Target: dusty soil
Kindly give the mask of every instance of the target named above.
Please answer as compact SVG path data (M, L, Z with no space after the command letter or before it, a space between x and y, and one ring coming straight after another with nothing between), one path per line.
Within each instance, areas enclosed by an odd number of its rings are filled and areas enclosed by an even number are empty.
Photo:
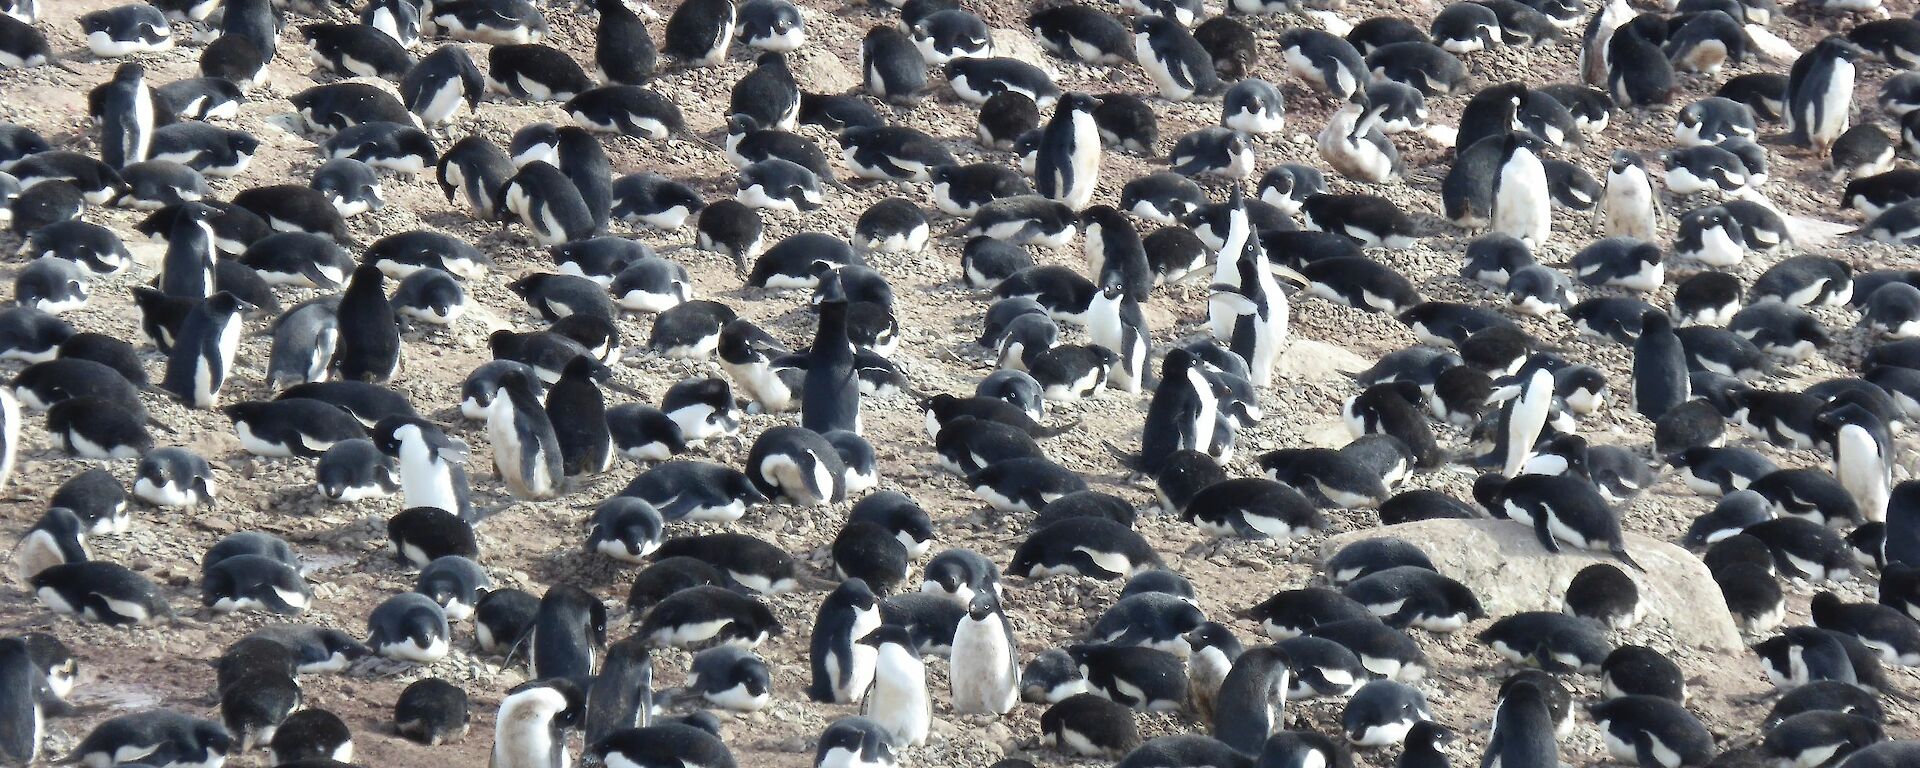
M15 586L0 594L0 623L10 631L47 628L75 647L83 662L79 717L51 722L47 755L61 755L94 724L113 715L159 705L217 718L207 664L224 646L270 619L260 615L216 616L198 607L197 562L207 546L233 530L262 530L286 537L313 569L317 607L302 620L364 633L367 613L386 596L411 587L415 573L386 556L384 524L399 500L329 506L312 489L309 462L253 458L241 451L225 418L149 394L147 404L173 432L160 437L213 459L221 493L212 509L174 513L142 508L133 533L93 540L95 556L127 564L162 584L184 618L176 625L126 631L57 619ZM498 698L527 672L474 652L471 627L456 626L456 651L431 668L371 661L340 675L303 678L308 705L336 711L355 731L358 762L370 765L476 764L486 757ZM506 496L482 457L472 469L477 503L500 509L478 529L493 582L540 592L548 583L575 583L620 606L634 569L581 553L586 512L640 471L625 463L553 503L519 503ZM921 391L968 391L990 368L971 351L986 297L958 285L958 240L943 240L925 253L875 259L895 286L904 341L895 359ZM881 454L882 487L907 491L935 517L940 547L970 547L1003 562L1026 531L1026 521L990 512L936 466L914 405L904 397L865 402L869 435ZM1179 521L1149 514L1139 526L1172 566L1195 581L1203 609L1251 642L1258 630L1234 613L1276 590L1306 584L1319 537L1291 543L1212 542ZM805 702L806 632L822 593L801 591L769 601L790 632L759 649L775 669L776 702L760 714L727 719L726 739L742 766L809 766L815 734L851 708ZM389 208L351 221L358 242L422 226L452 232L486 248L499 269L469 286L490 315L522 329L539 322L504 285L551 264L523 229L476 224L424 175L383 178ZM112 0L43 1L43 27L67 66L0 72L0 118L35 128L61 146L91 151L83 95L117 65L87 55L75 18ZM212 183L222 199L250 186L307 179L321 161L313 137L296 134L286 96L333 77L316 73L291 25L267 86L254 91L235 124L261 137L263 149L246 175ZM1344 443L1337 410L1353 389L1320 351L1296 351L1281 386L1268 394L1266 421L1243 434L1233 474L1254 474L1251 458L1276 447ZM1429 298L1485 302L1492 294L1453 275L1466 238L1438 220L1438 179L1445 169L1445 148L1402 135L1413 181L1377 191L1424 216L1437 235L1408 250L1373 254L1412 277ZM1670 651L1692 678L1692 707L1730 747L1749 742L1769 702L1763 673L1753 656L1704 652L1678 645L1653 624L1618 638ZM1415 633L1436 668L1422 685L1441 721L1464 734L1457 758L1477 760L1501 670L1494 656L1470 640L1478 625L1450 636ZM946 662L928 661L938 720L931 745L906 752L907 765L984 766L1009 753L1046 765L1085 764L1034 748L1041 708L1025 704L998 721L957 717L945 710ZM458 382L487 356L485 322L467 318L452 329L409 332L401 391L488 457L484 430L458 418ZM1048 453L1101 488L1145 505L1149 489L1129 483L1103 445L1135 443L1145 399L1111 393L1054 410L1056 421L1079 419L1086 427L1047 442ZM1074 639L1113 600L1119 585L1056 578L1010 581L1006 602L1024 655ZM796 64L809 91L850 88L862 34L892 14L805 0L809 39ZM430 675L462 685L474 699L473 732L454 745L425 749L390 734L391 704L404 685ZM692 272L699 296L723 301L792 343L811 336L804 294L746 289L724 257L687 248L672 255ZM1317 163L1311 140L1334 105L1281 70L1272 37L1297 18L1255 17L1262 54L1254 74L1283 85L1291 114L1288 131L1260 143L1260 169L1285 161ZM1410 332L1389 318L1302 297L1292 304L1293 335L1345 348L1348 366L1413 343ZM607 138L617 175L652 168L692 182L711 198L732 194L730 167L705 143ZM1615 147L1666 148L1673 111L1736 73L1786 68L1758 57L1713 79L1690 78L1674 108L1616 115L1612 129L1563 155L1599 176ZM1622 406L1627 350L1573 337L1567 323L1521 319L1526 328L1607 371L1617 391L1607 410L1581 427L1596 442L1647 445L1650 425ZM1152 92L1139 69L1097 69L1041 55L1025 37L1023 5L974 3L1010 54L1043 61L1070 90ZM54 487L86 466L60 454L35 418L2 515L13 532L32 524ZM751 64L739 48L724 66L667 72L654 87L678 101L695 133L718 142L729 87ZM1857 218L1836 210L1837 188L1806 152L1772 144L1774 168L1766 193L1792 213L1839 222ZM758 508L736 526L807 556L821 575L832 574L824 552L847 509ZM1534 84L1573 80L1574 47L1567 42L1536 49L1501 49L1465 56L1477 86L1521 77ZM809 215L769 215L769 240L812 229L847 236L858 212L890 194L927 201L926 185L861 184ZM79 328L141 339L125 288L154 275L158 250L140 243L144 266L95 285L93 304L66 317ZM1011 159L974 145L974 110L941 88L935 98L894 118L944 139L961 161ZM1711 504L1669 478L1624 510L1629 529L1671 540ZM1868 343L1850 310L1818 310L1840 341L1766 386L1793 389L1848 370ZM556 105L491 102L457 119L440 144L477 132L502 143L528 122L567 120ZM1204 292L1159 292L1147 308L1158 344L1203 334ZM651 398L689 375L722 375L717 367L631 353L617 376ZM265 398L266 321L254 320L227 401ZM546 7L554 44L590 65L593 19L566 3ZM1179 134L1217 121L1217 106L1156 101L1165 150ZM1586 216L1556 210L1556 238L1539 260L1559 264L1596 234ZM1772 29L1801 48L1855 21L1789 12ZM1824 251L1863 270L1911 262L1911 252L1849 240ZM197 47L141 56L155 84L197 75ZM1096 202L1115 202L1121 185L1157 160L1109 152ZM753 416L740 436L696 450L695 457L738 464L757 432L784 419ZM1865 64L1854 102L1861 118L1898 130L1872 103L1886 66ZM1314 702L1289 708L1289 727L1337 731L1338 703ZM1363 2L1344 11L1351 21L1381 12L1407 14L1423 27L1440 4ZM1584 725L1562 750L1572 764L1604 761L1597 732ZM1440 487L1466 499L1471 476L1451 470L1414 477L1405 487ZM134 240L135 212L95 208L86 215ZM1916 709L1889 701L1890 735L1914 737ZM1179 716L1142 715L1143 736L1195 729ZM656 682L674 686L685 673L685 654L659 654ZM1763 448L1782 466L1822 466L1822 456ZM1466 97L1434 98L1434 121L1452 125ZM1334 533L1375 524L1370 512L1334 514ZM622 319L630 350L645 340L650 317ZM687 243L690 233L631 232L656 247ZM1793 584L1793 621L1803 621L1811 585ZM1078 246L1040 255L1049 262L1080 264ZM1844 586L1850 599L1870 599L1871 581ZM1396 749L1362 755L1367 765L1390 764ZM1749 280L1768 265L1751 261L1737 271ZM164 361L149 348L142 353L155 376ZM1897 671L1898 685L1920 691L1911 672ZM239 765L264 765L265 753L235 757ZM129 481L133 463L116 461L110 469ZM313 292L282 289L288 306ZM1573 680L1584 694L1595 691L1594 679ZM831 150L830 135L803 129Z

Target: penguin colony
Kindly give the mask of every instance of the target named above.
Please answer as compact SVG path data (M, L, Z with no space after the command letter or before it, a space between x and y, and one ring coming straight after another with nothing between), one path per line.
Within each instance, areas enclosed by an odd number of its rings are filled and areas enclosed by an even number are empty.
M752 766L795 751L817 768L955 765L1007 768L1088 760L1134 768L1622 764L1920 766L1911 668L1920 667L1920 486L1905 435L1920 405L1920 182L1920 22L1877 0L1685 0L1661 9L1547 0L1462 0L1404 17L1320 2L1149 0L1011 9L933 0L823 10L778 0L687 0L672 8L517 0L164 0L119 6L0 0L0 82L16 120L0 125L1 207L21 258L0 324L0 483L15 484L9 635L0 639L0 764L345 766L415 765L487 752L492 768ZM84 119L21 103L55 71L88 77ZM190 631L189 654L131 675L123 648ZM1689 645L1681 612L1722 618L1745 650ZM810 731L791 748L760 743L758 712ZM1562 569L1538 594L1502 594L1512 569ZM1446 531L1483 531L1500 553L1449 551ZM809 22L867 30L845 51L809 32ZM312 88L274 80L305 52ZM1327 376L1336 345L1369 352ZM730 166L718 179L688 167L690 157Z

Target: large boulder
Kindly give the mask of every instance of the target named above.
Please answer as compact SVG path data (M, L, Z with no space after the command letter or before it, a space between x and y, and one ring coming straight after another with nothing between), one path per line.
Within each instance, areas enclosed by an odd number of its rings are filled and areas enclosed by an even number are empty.
M1441 519L1378 527L1331 537L1322 545L1321 560L1357 541L1387 537L1403 539L1425 551L1439 571L1473 589L1490 616L1497 617L1525 611L1561 611L1564 589L1576 573L1595 562L1618 562L1603 553L1577 552L1563 548L1557 555L1541 547L1531 528L1511 521ZM1710 573L1695 555L1673 544L1629 533L1625 541L1630 555L1647 570L1643 573L1622 567L1639 582L1644 611L1641 627L1665 631L1675 642L1720 651L1738 651L1743 647L1739 632Z

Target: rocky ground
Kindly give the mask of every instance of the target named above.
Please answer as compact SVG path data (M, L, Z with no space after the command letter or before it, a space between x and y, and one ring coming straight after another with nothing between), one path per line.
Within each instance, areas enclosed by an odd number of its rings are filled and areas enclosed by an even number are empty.
M386 555L384 525L399 499L330 506L313 491L310 463L245 455L224 417L148 395L165 443L188 446L215 461L221 496L212 508L174 513L141 508L133 533L93 540L95 556L127 564L164 585L181 618L175 625L123 630L56 619L16 586L0 594L0 622L7 631L46 629L70 643L83 662L79 717L51 722L47 755L61 755L97 721L155 705L217 718L207 663L227 644L269 620L260 615L218 616L199 607L196 563L206 547L233 530L262 530L286 537L311 567L317 606L303 620L364 634L367 613L388 595L411 588L415 573ZM528 673L473 651L471 627L456 626L453 654L430 668L370 660L341 675L303 678L308 705L335 711L355 730L358 763L380 766L475 764L486 756L499 697ZM497 326L534 327L539 321L504 287L517 276L551 267L524 230L476 224L424 175L382 178L389 207L351 221L359 243L422 226L454 233L488 250L499 269L469 286L484 309L451 328L409 331L405 371L394 386L488 457L485 431L457 415L458 383L487 356L484 337ZM1255 474L1251 458L1278 447L1344 444L1338 408L1354 389L1342 374L1415 340L1392 318L1296 296L1285 375L1266 403L1267 420L1243 434L1233 475ZM548 583L575 583L620 606L634 569L581 552L587 512L641 470L625 463L553 503L522 503L507 497L483 457L472 466L478 503L497 511L477 529L494 584L541 592ZM942 239L924 253L873 259L894 285L904 342L895 358L919 390L967 392L990 368L971 347L988 297L958 285L959 240ZM1212 541L1175 519L1147 514L1138 526L1171 566L1194 580L1203 610L1251 641L1259 629L1235 613L1277 590L1307 584L1321 536L1291 543ZM988 510L936 465L913 402L903 397L866 401L867 434L880 452L882 487L908 492L935 517L939 547L970 547L1004 563L1027 523ZM802 591L769 601L789 632L759 649L775 670L775 702L758 715L726 719L726 739L742 766L810 766L815 734L854 708L805 702L806 631L823 593ZM0 72L0 118L35 128L61 146L92 151L83 95L117 65L87 55L75 18L112 0L48 0L41 20L62 65ZM666 72L654 87L676 99L698 140L606 139L616 174L655 169L692 183L711 199L732 194L732 171L717 149L729 87L752 61L740 50L724 66ZM1770 702L1763 671L1752 655L1705 650L1677 640L1658 617L1619 638L1670 651L1691 677L1691 709L1713 727L1734 766L1758 762L1743 754ZM332 76L316 73L291 25L268 83L233 122L263 140L250 171L212 185L222 199L251 186L306 180L322 160L284 99ZM1437 217L1446 148L1402 135L1411 181L1375 191L1418 213L1435 234L1413 249L1372 254L1409 275L1428 298L1487 302L1492 294L1453 275L1467 238ZM1084 764L1037 748L1039 707L1023 705L1002 719L958 717L945 710L946 662L928 662L937 722L931 744L905 753L905 765L984 766L1015 753L1043 765ZM1457 760L1478 759L1502 668L1471 638L1478 625L1452 635L1414 634L1435 664L1423 687L1440 721L1462 733ZM1114 393L1055 409L1052 421L1083 426L1045 444L1051 456L1105 490L1145 505L1151 489L1129 482L1104 445L1135 443L1146 399ZM1071 578L1010 579L1005 601L1024 655L1075 639L1114 598L1119 586ZM810 40L794 62L806 90L836 93L854 87L860 39L871 25L893 22L890 11L803 0ZM793 344L811 338L804 293L748 290L723 256L687 248L671 254L692 273L699 297L721 300ZM457 743L428 750L390 734L391 704L404 685L428 675L458 683L474 698L473 732ZM1272 38L1297 17L1257 17L1261 54L1254 71L1287 91L1289 129L1259 143L1260 170L1285 160L1318 164L1312 141L1334 104L1283 72ZM1690 78L1676 107L1616 115L1612 129L1560 155L1599 175L1614 148L1665 149L1674 110L1736 73L1787 68L1758 57L1713 79ZM994 26L1001 53L1043 63L1071 90L1152 92L1138 68L1094 69L1040 54L1024 30L1025 4L966 2ZM34 418L1 516L10 530L25 530L53 489L88 463L65 458ZM1836 206L1839 189L1806 151L1772 144L1773 179L1764 191L1791 214L1857 224ZM761 507L736 526L808 557L820 575L832 576L825 552L847 509ZM1574 79L1575 46L1565 42L1534 49L1499 49L1466 56L1476 87L1518 78L1535 85ZM847 236L859 212L893 194L930 206L927 186L866 183L806 215L769 215L769 241L809 229ZM94 302L67 317L77 328L141 339L126 288L155 274L159 248L140 241L142 267L94 285ZM1710 503L1669 478L1622 510L1629 530L1672 542ZM961 161L1011 159L974 145L974 110L937 85L935 98L893 118L942 138ZM633 315L620 323L631 353L616 375L650 399L689 375L721 375L716 365L660 359L639 351L652 318ZM1797 388L1850 369L1869 342L1850 310L1818 310L1838 342L1807 363L1782 369L1766 387ZM512 131L534 121L566 122L558 105L491 101L456 120L440 145L479 132L504 145ZM1156 344L1204 333L1205 291L1168 288L1146 307ZM1628 350L1574 336L1566 323L1521 318L1523 325L1626 386ZM1594 442L1647 446L1651 425L1621 405L1618 388L1609 409L1581 426ZM265 398L266 318L253 321L227 401ZM592 16L558 2L547 8L554 44L591 66ZM1817 249L1863 270L1912 263L1913 252L1845 239ZM1218 106L1157 101L1164 153L1176 136L1216 121ZM1772 30L1801 48L1856 21L1788 10ZM1597 232L1585 215L1556 211L1555 239L1539 260L1560 264ZM1121 184L1165 161L1109 152L1096 201L1115 203ZM738 465L758 431L785 419L755 415L740 436L698 449L695 457ZM196 75L197 47L141 56L155 84ZM1402 13L1424 27L1439 3L1363 1L1346 7L1347 19ZM1290 727L1337 731L1338 703L1312 702L1288 708ZM1894 125L1872 104L1887 67L1865 64L1855 103L1860 119ZM1562 750L1572 764L1604 761L1598 733L1584 725ZM1466 499L1471 475L1446 469L1412 478L1405 487L1439 487ZM135 241L136 212L96 208L86 215ZM1914 737L1916 709L1905 702L1889 702L1891 736ZM656 684L677 685L687 656L671 651L657 655ZM1144 737L1197 728L1181 716L1143 715ZM1334 513L1332 534L1374 526L1371 512ZM1781 466L1821 466L1822 456L1764 448ZM1433 99L1435 122L1453 124L1466 96ZM690 233L630 232L656 247L686 244ZM1792 621L1803 621L1813 586L1792 583ZM1078 245L1039 256L1053 263L1082 264ZM1841 588L1853 600L1872 597L1870 580ZM1367 765L1391 764L1390 750L1360 756ZM265 752L234 758L239 765L264 765ZM1748 281L1768 265L1751 262L1737 271ZM133 462L114 462L109 469L130 481ZM1920 691L1911 672L1898 671L1898 685ZM164 361L147 348L148 370L156 376ZM282 289L286 306L313 292ZM615 609L616 637L632 618ZM828 149L830 135L804 128ZM1572 681L1592 694L1594 679Z

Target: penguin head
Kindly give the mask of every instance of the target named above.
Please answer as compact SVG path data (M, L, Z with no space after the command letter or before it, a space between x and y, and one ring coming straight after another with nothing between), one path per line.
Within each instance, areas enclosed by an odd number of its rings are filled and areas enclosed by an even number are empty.
M1076 92L1068 92L1057 99L1055 106L1056 115L1066 112L1092 112L1104 103L1100 98L1092 95Z
M145 70L142 64L135 62L123 63L116 68L113 78L114 83L126 85L139 83L145 78Z
M1626 149L1620 149L1613 153L1610 166L1611 173L1616 174L1625 173L1629 167L1644 169L1644 162L1638 154Z
M983 589L976 592L969 603L967 610L969 618L975 621L983 621L999 612L999 605L993 589Z
M1430 720L1423 719L1415 722L1405 738L1406 749L1411 750L1418 748L1434 751L1442 751L1456 739L1455 734L1444 726Z
M917 653L917 646L910 628L896 625L883 625L854 642L876 648L883 648L887 645L891 644L901 647L911 654Z
M726 124L727 135L730 137L741 136L754 132L762 127L752 115L745 113L736 113L728 117Z
M1208 648L1219 649L1231 661L1239 655L1242 649L1241 643L1228 627L1216 622L1203 622L1183 635L1192 652L1196 654Z
M1477 503L1496 517L1504 517L1503 508L1503 499L1509 478L1496 472L1480 475L1473 484L1471 492Z

